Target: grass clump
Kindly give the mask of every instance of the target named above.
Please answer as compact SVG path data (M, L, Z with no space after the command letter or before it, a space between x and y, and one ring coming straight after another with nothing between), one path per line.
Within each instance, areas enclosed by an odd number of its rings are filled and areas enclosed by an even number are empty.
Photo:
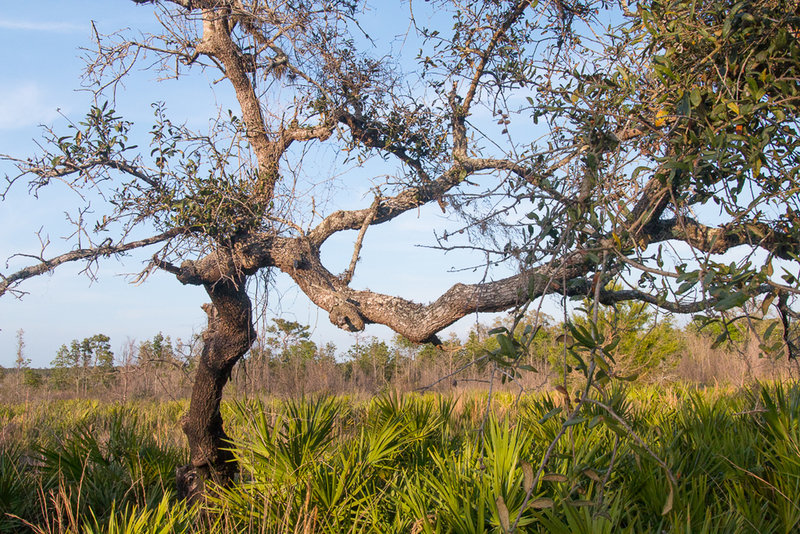
M487 403L486 395L385 395L365 402L339 397L232 401L223 406L241 476L233 487L216 488L202 505L190 509L173 498L174 468L187 460L178 428L179 407L153 404L93 405L75 403L24 412L13 406L1 407L3 428L15 424L0 453L0 531L116 533L185 532L428 532L557 532L751 532L788 533L800 529L800 387L779 383L738 390L642 386L609 389L575 417L568 416L564 394L498 397Z

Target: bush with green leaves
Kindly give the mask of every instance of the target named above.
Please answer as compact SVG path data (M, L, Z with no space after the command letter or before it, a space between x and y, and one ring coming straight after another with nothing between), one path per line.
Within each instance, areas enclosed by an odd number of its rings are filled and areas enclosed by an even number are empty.
M613 348L605 356L609 359L615 373L622 376L646 378L648 374L659 368L668 368L674 366L678 358L685 348L682 332L674 326L671 316L657 315L657 309L644 303L622 302L611 306L600 306L597 320L594 324L599 336L607 340L619 340ZM579 308L571 318L572 324L591 330L591 309Z

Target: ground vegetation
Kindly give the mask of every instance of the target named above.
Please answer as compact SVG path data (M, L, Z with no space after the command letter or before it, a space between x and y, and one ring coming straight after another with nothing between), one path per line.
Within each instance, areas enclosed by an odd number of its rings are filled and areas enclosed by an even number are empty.
M603 334L598 306L642 302L723 326L777 315L781 342L771 347L793 358L799 351L791 323L796 316L798 231L798 16L790 0L728 0L628 2L444 1L409 3L407 29L420 44L412 67L363 29L364 4L354 0L264 3L233 0L135 0L157 15L161 32L97 34L96 53L89 59L86 79L98 98L81 122L45 130L37 155L13 158L20 172L10 183L26 182L33 194L58 182L104 203L80 206L72 239L55 252L47 246L26 265L2 274L0 293L20 293L26 280L69 262L85 262L90 273L101 259L149 246L153 256L141 275L160 269L208 293L207 322L184 429L190 448L189 462L180 473L184 495L200 496L206 483L231 481L241 458L230 448L219 405L235 365L257 340L250 284L273 269L283 273L339 327L358 333L369 323L383 324L413 342L443 345L436 333L470 313L515 310L514 322L494 329L498 347L485 355L497 378L514 380L525 370L520 361L542 326L531 324L516 334L528 308L546 294L591 301L586 324L568 323L560 341L568 353L564 375L576 370L586 382L544 461L585 410L606 404L589 394L619 377L613 359L621 338ZM480 251L485 266L513 265L514 272L442 288L425 303L356 286L354 278L366 232L429 205L461 219L461 228L437 232L439 248ZM200 69L223 81L235 100L235 110L212 110L209 131L194 131L156 102L145 148L136 148L134 124L114 111L114 91L140 65L181 81ZM316 182L303 179L310 149L327 146L331 166L342 170L374 163L382 167L368 182L373 195L360 205L317 204ZM353 236L352 260L341 274L327 265L323 246L342 233ZM351 172L336 172L334 184L349 179ZM429 10L431 24L422 23L419 10ZM522 509L536 491L528 487ZM516 529L526 512L506 526Z

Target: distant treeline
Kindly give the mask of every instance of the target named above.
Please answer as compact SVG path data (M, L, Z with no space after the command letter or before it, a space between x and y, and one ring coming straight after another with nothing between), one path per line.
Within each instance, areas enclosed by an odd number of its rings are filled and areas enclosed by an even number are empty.
M463 340L453 334L438 346L414 344L397 335L389 342L373 337L362 338L342 353L331 343L319 345L310 339L309 326L277 318L263 332L234 374L233 385L238 393L289 396L322 392L339 393L363 392L369 394L387 390L479 388L502 376L506 388L533 389L569 378L574 362L565 348L569 338L563 322L541 314L528 314L517 326L516 334L534 327L536 334L514 370L495 366L492 356L499 344L491 329L511 324L475 325ZM743 383L758 378L780 378L792 374L794 367L783 354L780 335L774 319L728 324L718 322L706 325L696 321L678 327L671 318L653 314L652 308L638 303L605 308L596 324L605 338L619 337L613 356L615 376L649 382ZM60 346L48 369L32 369L24 354L23 332L18 333L17 368L0 371L6 395L14 395L21 389L30 394L64 397L95 396L121 398L179 398L189 395L193 371L203 343L199 335L185 341L160 334L141 342L129 341L117 355L112 352L110 337L100 334ZM576 313L568 319L574 324L586 324L586 318Z

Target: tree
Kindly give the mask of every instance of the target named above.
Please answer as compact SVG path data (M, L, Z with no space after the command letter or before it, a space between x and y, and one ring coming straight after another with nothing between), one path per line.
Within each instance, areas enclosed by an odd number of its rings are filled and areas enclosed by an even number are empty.
M65 387L71 383L75 385L75 394L79 394L80 385L79 364L80 358L79 343L74 339L71 344L71 349L64 344L58 350L55 357L51 362L51 366L53 367L52 378L53 385L57 388L61 388Z
M88 390L90 383L97 382L107 385L111 380L115 371L113 362L114 356L110 346L110 338L102 333L80 340L72 339L69 348L62 344L51 364L54 369L52 378L55 386L60 388L70 382L74 383L76 396L82 388L85 394Z
M97 334L89 338L89 346L93 357L92 360L93 373L98 380L106 386L113 381L115 372L114 363L114 355L111 349L109 337L103 334Z
M15 363L17 380L19 385L29 387L34 389L39 387L42 382L42 378L39 372L30 368L31 360L24 355L25 344L24 337L24 329L19 329L16 335L17 341L16 358Z
M317 359L319 355L317 345L310 338L309 326L279 318L275 318L271 326L265 328L266 337L263 341L265 346L250 352L251 359L255 359L259 365L259 376L263 381L265 368L268 372L275 367L280 367L291 370L292 378L292 391L302 395L306 393L305 384L307 363Z
M31 362L30 358L25 358L24 353L25 344L24 337L24 329L19 329L16 334L17 344L15 364L17 380L20 385L24 383L24 371L28 369Z
M674 328L671 317L657 317L651 305L645 303L628 301L619 303L614 306L601 306L595 325L599 335L609 340L620 339L613 350L609 351L608 357L615 366L615 372L630 379L651 373L659 366L675 361L677 356L686 348L679 331ZM590 328L593 321L592 314L583 309L581 313L575 314L571 319L574 324Z
M84 210L71 249L51 255L44 252L26 268L3 275L0 293L19 292L19 283L69 262L88 262L149 246L154 256L141 275L160 269L208 293L207 324L185 427L192 461L181 473L181 491L200 493L205 479L230 480L235 470L218 405L233 367L256 339L248 281L267 270L282 270L340 328L360 332L367 323L381 323L414 342L439 342L435 334L466 314L514 309L549 293L608 303L643 301L673 312L725 314L754 297L774 306L782 321L786 351L794 357L798 347L789 334L800 277L796 273L798 252L798 19L789 0L640 2L632 13L627 2L498 0L414 2L406 26L419 53L414 64L376 35L363 34L369 15L358 0L265 3L234 0L134 0L155 6L164 33L98 35L97 52L86 70L99 102L105 101L137 61L179 80L198 70L212 71L231 87L239 108L216 116L206 133L172 121L163 105L156 104L149 149L138 153L131 138L135 127L102 102L66 135L46 129L40 155L14 160L33 192L60 180L92 197L96 221ZM352 286L366 231L427 206L436 206L464 222L458 232L437 232L441 250L472 249L487 257L487 266L516 265L516 273L445 288L428 304ZM325 153L343 181L354 163L382 166L369 183L374 196L359 207L315 202L323 190L298 170ZM354 233L352 261L338 276L325 263L321 248L335 235ZM507 337L497 337L500 349L517 350ZM601 14L617 21L613 28L600 27ZM628 287L605 290L612 279ZM736 250L738 260L722 259L724 253ZM417 25L428 14L432 28Z
M266 340L266 344L273 349L273 353L281 363L286 364L311 360L315 358L317 351L316 344L310 340L309 326L279 318L273 319L274 326L266 327L266 331L269 335Z
M23 369L22 384L29 388L36 389L43 383L43 379L39 370L28 368Z
M160 332L154 336L152 340L146 340L140 344L138 354L138 361L140 365L160 367L166 364L171 364L176 365L179 363L173 348L172 342L169 336L165 336Z
M383 387L394 376L397 364L397 353L389 348L385 342L373 337L365 343L357 343L347 351L346 355L349 361L347 375L353 376L353 369L358 369L363 376L371 377L378 387Z

